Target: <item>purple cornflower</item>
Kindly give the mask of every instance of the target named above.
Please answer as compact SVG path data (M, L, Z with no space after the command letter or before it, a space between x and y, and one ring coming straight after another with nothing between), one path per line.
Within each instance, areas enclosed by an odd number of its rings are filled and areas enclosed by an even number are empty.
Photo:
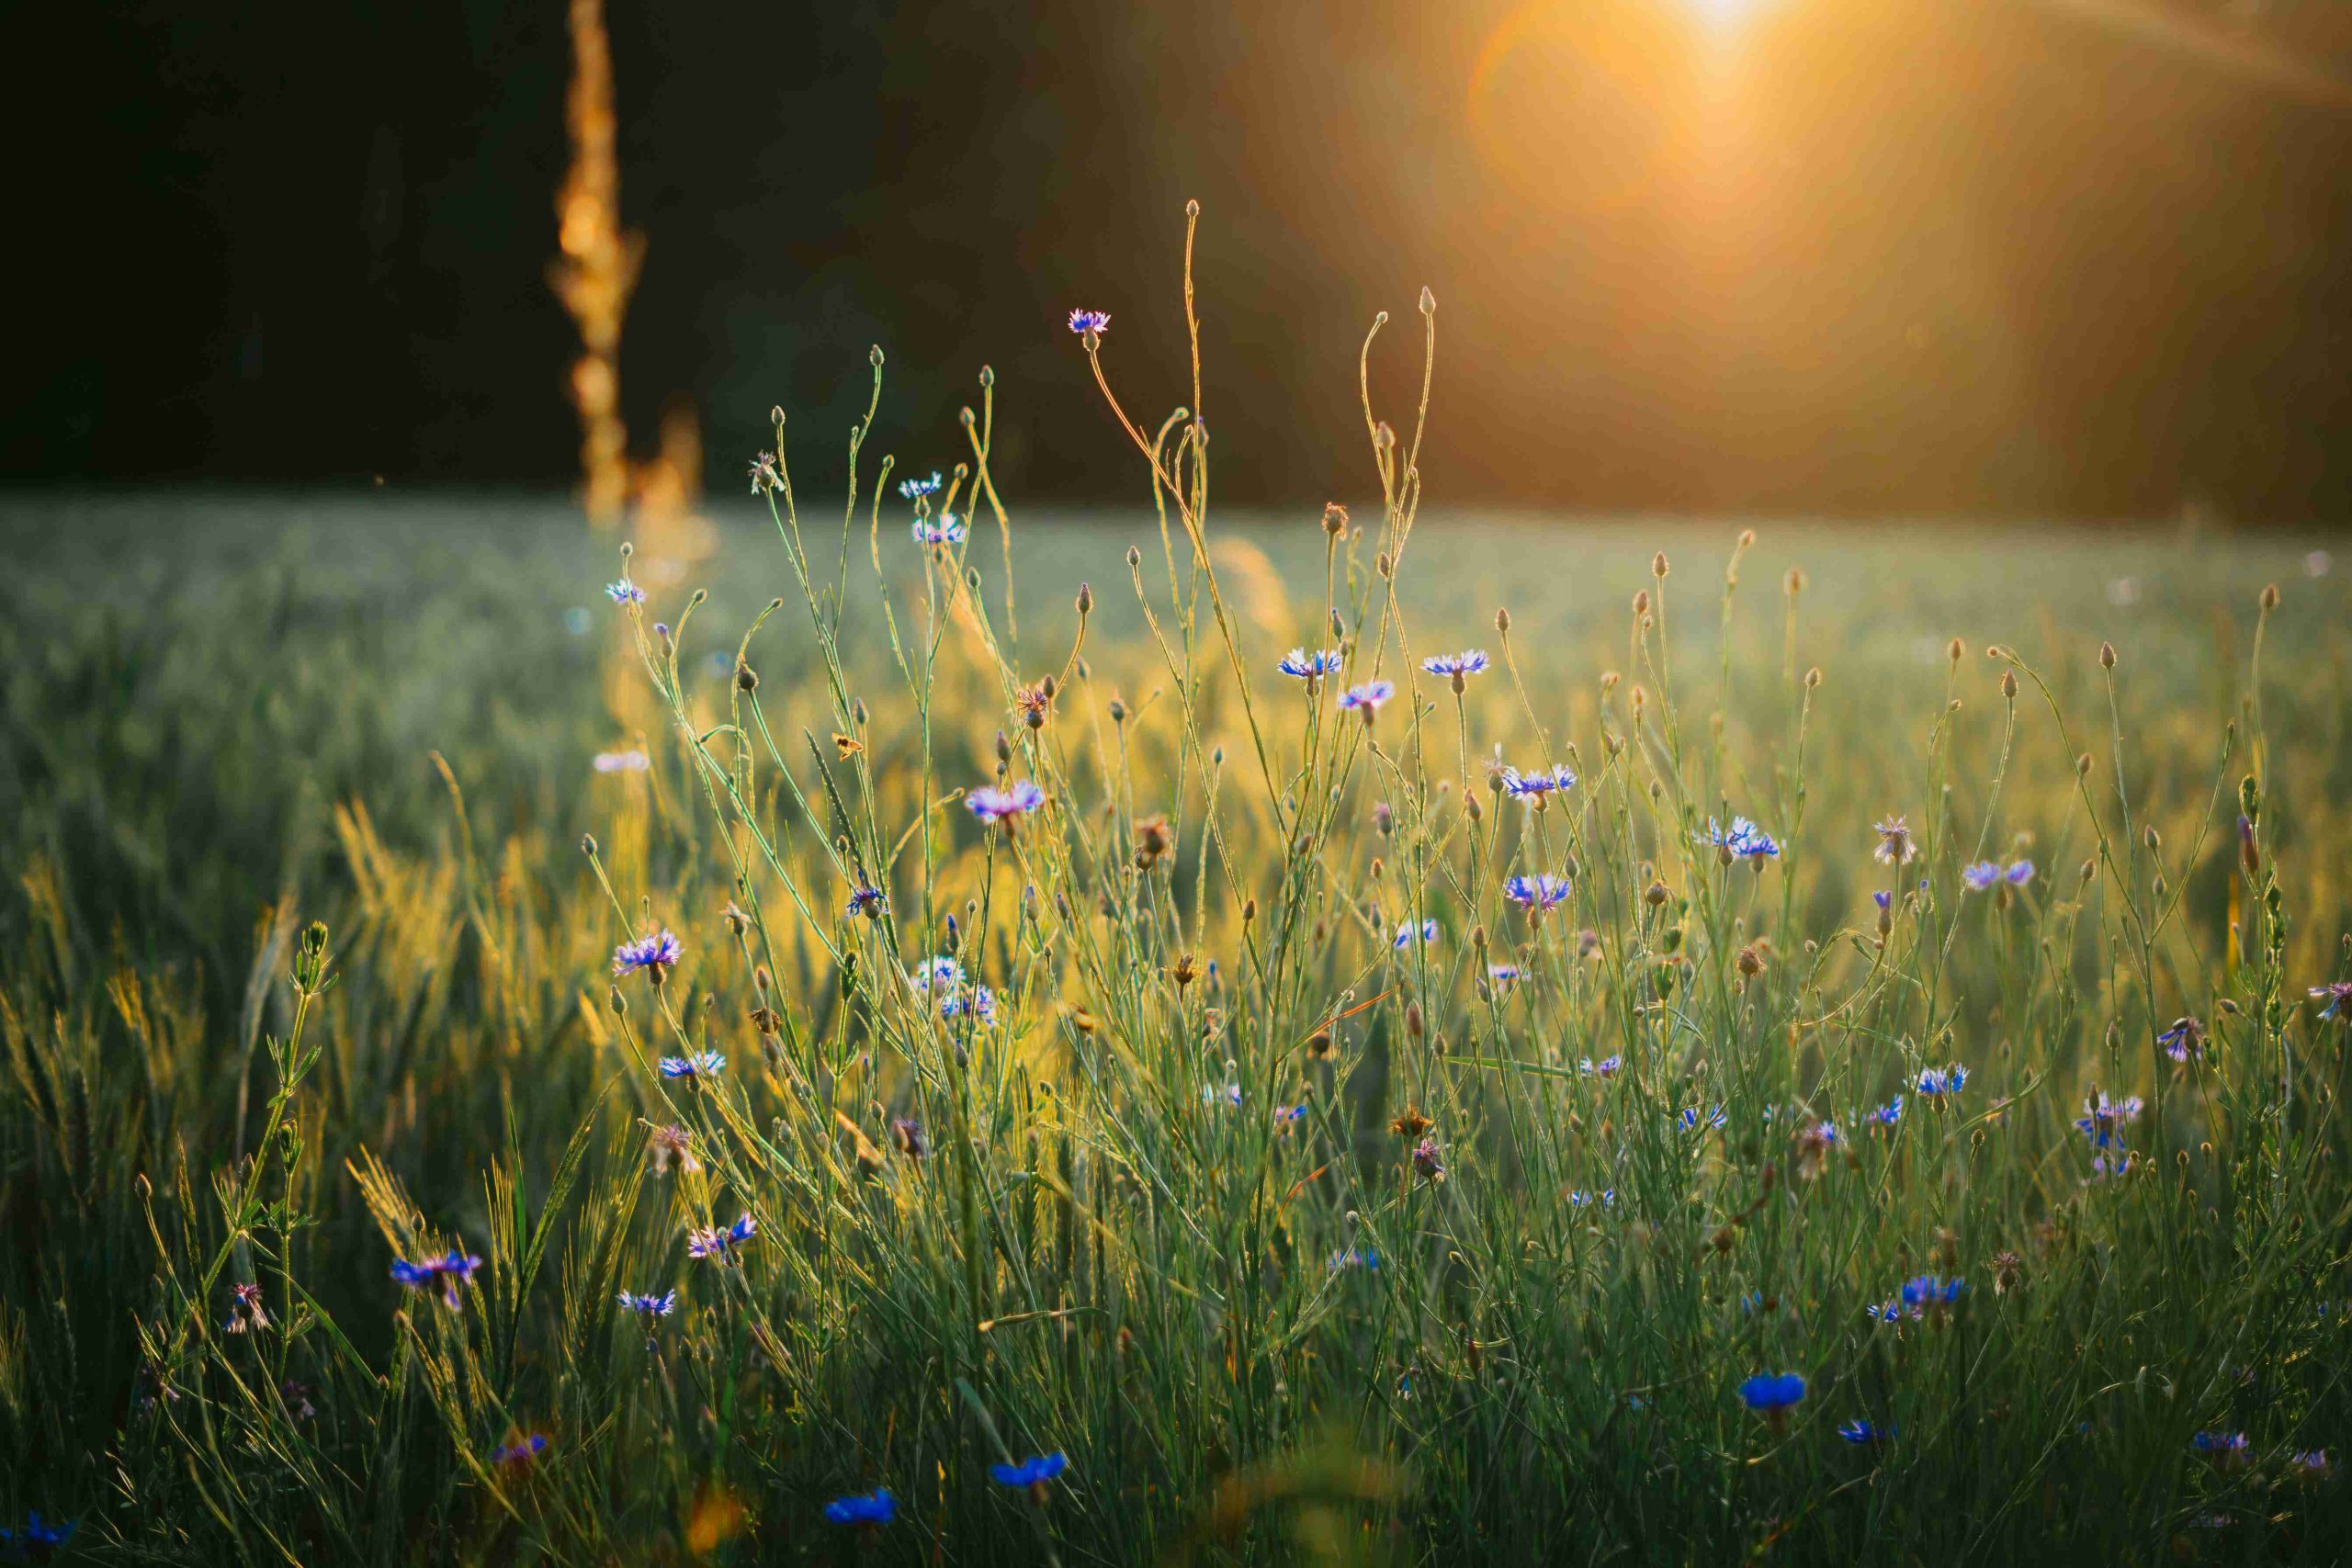
M1441 1183L1446 1179L1446 1168L1442 1161L1442 1150L1434 1139L1423 1137L1412 1151L1411 1157L1414 1168L1424 1179L1433 1183Z
M1408 920L1399 924L1391 945L1397 950L1402 950L1418 942L1426 944L1437 942L1441 933L1439 923L1435 919L1426 919L1419 922Z
M1880 910L1889 910L1891 907L1891 894L1887 889L1874 890L1871 896L1873 903Z
M1351 687L1339 698L1337 706L1343 711L1351 709L1360 712L1367 727L1373 722L1378 708L1395 694L1394 682L1383 679Z
M896 1506L892 1494L886 1488L879 1488L868 1495L848 1495L834 1499L824 1506L823 1516L829 1522L838 1524L858 1524L871 1527L891 1523L895 1520Z
M536 1459L547 1450L549 1440L544 1433L531 1433L493 1450L491 1458L492 1463L503 1466L521 1466Z
M919 515L910 524L910 535L915 543L928 547L944 547L963 544L968 536L968 528L963 520L944 513L935 522Z
M725 1069L726 1061L722 1053L707 1050L683 1056L663 1056L659 1063L660 1075L665 1077L695 1080L718 1075Z
M454 1311L461 1304L460 1288L482 1264L482 1258L466 1253L460 1245L439 1258L428 1258L416 1262L395 1258L390 1276L410 1289L422 1289L437 1277L442 1282L443 1305Z
M627 605L643 604L647 598L641 588L625 575L615 581L606 585L605 592L616 604Z
M1453 690L1458 694L1464 689L1467 677L1485 671L1488 667L1488 658L1482 649L1466 649L1457 653L1432 656L1422 660L1422 669L1430 674L1449 677Z
M960 1017L971 1017L983 1025L993 1025L996 1021L997 1000L993 991L987 985L975 984L941 996L939 1009L942 1019L950 1021Z
M231 1314L222 1326L226 1333L242 1335L248 1332L266 1330L270 1326L270 1320L263 1305L261 1285L257 1282L243 1282L232 1286Z
M1858 1418L1840 1424L1837 1429L1838 1435L1849 1444L1856 1446L1871 1446L1883 1441L1890 1435L1887 1430L1877 1427L1871 1421Z
M1511 876L1503 886L1506 896L1535 914L1553 908L1568 897L1572 889L1568 877L1545 874Z
M887 896L877 888L862 885L854 888L846 900L844 913L849 916L876 919L888 909Z
M1916 1094L1932 1102L1939 1103L1945 1097L1958 1094L1963 1088L1968 1077L1967 1068L1957 1065L1940 1069L1931 1067L1921 1070L1914 1087Z
M1071 310L1068 318L1069 330L1074 333L1089 337L1098 337L1106 331L1110 318L1109 313L1102 310L1080 308Z
M1962 879L1968 890L1977 892L1986 891L2002 881L2004 873L2000 863L1990 861L1982 861L1963 867L1961 873Z
M1869 1112L1862 1117L1863 1121L1872 1127L1891 1127L1903 1119L1903 1097L1899 1094L1876 1110Z
M1553 768L1524 773L1516 769L1507 767L1499 773L1503 793L1514 798L1533 802L1550 793L1573 788L1577 783L1577 776L1567 764L1560 764Z
M1045 795L1041 786L1033 780L1022 780L1006 788L981 786L968 792L966 798L967 807L978 819L985 823L1009 821L1014 818L1035 811L1044 803Z
M2020 859L2010 863L2003 874L2005 880L2011 885L2020 886L2030 883L2037 871L2031 860Z
M1727 1115L1720 1104L1705 1111L1696 1107L1685 1108L1677 1114L1678 1128L1686 1133L1700 1131L1702 1126L1708 1130L1719 1130L1727 1123Z
M906 500L918 500L938 492L943 487L943 476L935 469L928 478L911 477L901 480L898 486L899 493Z
M682 945L676 936L665 928L644 937L626 942L616 948L613 956L613 975L616 979L640 969L648 971L657 985L661 983L667 970L677 965L682 957Z
M2296 1479L2307 1482L2315 1482L2326 1479L2332 1472L2332 1463L2325 1450L2296 1450L2289 1458L2288 1468Z
M2121 1141L2120 1128L2137 1120L2143 1109L2143 1102L2139 1096L2130 1096L2119 1100L2109 1099L2095 1090L2084 1102L2086 1115L2075 1120L2075 1124L2095 1149L2120 1147Z
M2206 1032L2200 1022L2193 1017L2183 1016L2157 1036L2157 1043L2176 1063L2184 1063L2201 1058Z
M1702 839L1736 859L1748 859L1755 862L1778 857L1781 848L1771 837L1745 817L1735 816L1728 829L1721 828L1712 817Z
M593 767L597 773L648 771L650 761L642 750L627 749L598 752L593 760Z
M1280 660L1277 666L1279 672L1304 681L1311 687L1326 677L1339 672L1344 661L1339 649L1322 649L1310 654L1304 648L1295 648Z
M1596 1062L1589 1057L1580 1058L1577 1067L1580 1076L1596 1077L1606 1079L1614 1077L1622 1069L1623 1064L1621 1055L1611 1055Z
M689 1229L687 1251L690 1257L697 1259L717 1258L722 1261L733 1261L736 1248L755 1235L756 1224L747 1212L733 1224L723 1230L716 1227L695 1227Z
M2352 1015L2346 1013L2347 1004L2352 1004L2352 982L2337 981L2310 988L2309 995L2313 1000L2325 999L2327 1004L2317 1016L2321 1019L2325 1020Z
M763 451L756 454L748 466L751 493L756 496L767 491L782 490L783 482L775 455L770 452Z
M1873 852L1875 859L1883 863L1898 866L1908 863L1917 853L1917 847L1905 817L1897 815L1881 820L1874 824L1874 830L1880 835L1880 842Z

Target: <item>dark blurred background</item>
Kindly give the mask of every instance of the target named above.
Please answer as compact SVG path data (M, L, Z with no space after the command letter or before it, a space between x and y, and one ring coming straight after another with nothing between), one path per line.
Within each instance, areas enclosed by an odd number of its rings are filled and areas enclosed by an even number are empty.
M956 415L983 362L998 371L1002 487L1016 502L1141 499L1138 467L1102 410L1061 317L1075 304L1113 312L1105 355L1131 412L1155 419L1187 395L1179 278L1183 200L1204 203L1197 269L1222 496L1304 506L1363 488L1354 356L1373 312L1389 310L1374 389L1401 424L1418 376L1418 289L1441 302L1436 410L1424 466L1434 500L1543 506L2336 522L2352 503L2352 6L2335 0L1207 0L1166 6L1060 0L800 6L616 1L610 17L622 123L624 220L650 242L622 360L632 429L682 396L703 415L713 486L733 486L774 402L792 410L803 471L831 475L878 343L891 362L880 446L925 468L955 459ZM576 345L548 287L569 47L559 4L74 6L10 18L18 289L0 423L7 481L262 481L398 487L571 483L578 437L561 378Z

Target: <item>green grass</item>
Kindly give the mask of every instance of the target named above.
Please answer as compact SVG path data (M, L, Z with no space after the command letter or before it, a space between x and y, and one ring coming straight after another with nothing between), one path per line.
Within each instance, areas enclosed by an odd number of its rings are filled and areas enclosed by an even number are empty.
M82 1518L75 1552L151 1562L673 1561L1967 1561L2074 1540L2109 1561L2335 1561L2352 1526L2341 1483L2294 1479L2286 1457L2346 1438L2345 1033L2304 993L2352 974L2346 576L2305 577L2306 541L2018 528L1767 526L1727 588L1730 525L1438 517L1372 496L1333 559L1313 514L1210 522L1220 620L1173 513L1014 520L1012 585L987 512L963 561L925 561L892 494L876 528L728 495L710 547L635 618L603 599L614 549L557 504L200 500L7 502L0 771L0 1507ZM1272 671L1336 610L1361 677L1464 646L1497 657L1461 695L1419 674L1369 729ZM2074 1120L2090 1091L2144 1096L2131 1175L2098 1181ZM996 1029L941 1021L907 971L950 946L1001 1001ZM980 829L956 795L995 776L997 732L1048 805L1012 836ZM390 1260L459 1239L487 1261L455 1313L389 1279ZM1573 760L1580 784L1537 814L1489 792L1495 749L1518 766ZM608 976L611 949L651 923L678 932L686 956L662 986ZM1921 1272L1967 1280L1951 1312L1889 1327L1863 1313ZM1724 866L1691 831L1736 811L1778 836L1776 863ZM1043 1506L989 1480L992 1461L1059 1448L1072 1463ZM1572 897L1535 925L1504 901L1504 877L1576 866ZM1782 1427L1741 1407L1740 1379L1791 1370L1811 1392ZM901 1511L872 1535L822 1523L825 1499L884 1485ZM740 1266L689 1261L685 1230L752 1213ZM1899 876L1871 858L1874 819L1906 812L1923 852ZM2040 868L2016 894L1963 893L1958 868L1984 855ZM657 1077L651 1058L707 1045L729 1069L700 1092ZM1418 1107L1443 1158L1442 1182L1418 1176L1391 1120ZM648 1126L693 1128L702 1170L650 1169ZM613 1295L676 1286L684 1305L647 1340ZM2208 1026L2207 1057L2177 1069L2154 1039L2178 1015ZM1961 1062L1971 1079L1940 1111L1908 1088L1921 1068ZM267 1331L222 1333L238 1281L260 1284ZM889 892L886 919L842 917L854 866ZM1017 721L1015 683L1058 678L1043 728ZM2198 1431L2246 1432L2248 1464L2199 1459ZM1174 849L1138 870L1136 823L1164 812ZM841 495L842 469L796 451L800 492ZM651 631L707 585L673 661ZM1814 1163L1792 1130L1827 1115L1844 1140ZM2251 871L2237 839L2241 787L2259 767ZM648 773L596 774L594 753L634 744ZM1407 916L1439 921L1435 947L1391 947ZM1902 1122L1873 1136L1859 1113L1903 1091ZM524 1466L489 1456L531 1430L551 1444ZM1724 1130L1685 1135L1676 1112L1721 1105ZM896 1117L923 1122L927 1156L893 1147ZM1895 1435L1856 1448L1835 1428L1859 1417Z

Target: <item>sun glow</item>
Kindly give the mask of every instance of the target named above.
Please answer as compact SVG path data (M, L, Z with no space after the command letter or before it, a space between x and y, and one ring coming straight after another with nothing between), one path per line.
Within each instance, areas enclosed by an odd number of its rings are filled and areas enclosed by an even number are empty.
M1728 31L1739 27L1767 4L1769 0L1684 0L1690 9L1709 28L1719 31Z

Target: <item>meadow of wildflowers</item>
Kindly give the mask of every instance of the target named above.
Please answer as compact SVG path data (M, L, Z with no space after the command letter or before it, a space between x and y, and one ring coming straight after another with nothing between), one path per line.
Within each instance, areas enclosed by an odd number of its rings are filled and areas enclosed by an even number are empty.
M1231 526L1212 512L1201 404L1139 421L1107 315L1080 307L1067 325L1150 511L1024 528L993 479L996 387L908 479L862 423L845 472L775 436L710 552L683 563L424 528L322 559L298 521L232 572L98 592L71 567L119 555L120 522L30 549L7 590L0 1145L11 1246L0 1269L0 1556L161 1562L1977 1561L2063 1540L2110 1561L2341 1561L2352 1524L2334 1458L2352 1438L2344 1081L2352 979L2346 588L2308 546L1977 535L1927 544L1637 523L1548 537L1422 517L1424 399L1365 407L1367 467L1323 513ZM2134 621L2086 620L2129 553Z

